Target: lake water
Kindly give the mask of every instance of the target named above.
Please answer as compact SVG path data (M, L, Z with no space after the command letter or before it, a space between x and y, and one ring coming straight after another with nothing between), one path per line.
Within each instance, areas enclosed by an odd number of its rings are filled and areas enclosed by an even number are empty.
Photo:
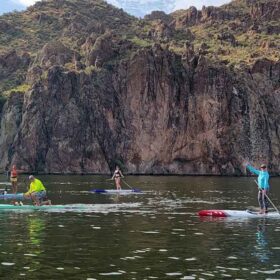
M244 209L248 206L257 206L256 194L257 190L253 178L197 177L167 177L133 176L124 178L129 185L143 190L142 194L120 196L116 195L92 194L87 191L93 188L114 188L103 176L38 176L47 186L50 198L54 204L68 204L77 203L94 204L93 210L65 212L61 211L49 212L0 211L0 279L49 279L82 279L86 280L99 279L216 279L280 279L280 219L231 219L227 218L217 219L202 219L197 216L197 212L202 209ZM271 198L278 206L280 199L279 178L271 178L272 189ZM27 190L23 176L19 191Z

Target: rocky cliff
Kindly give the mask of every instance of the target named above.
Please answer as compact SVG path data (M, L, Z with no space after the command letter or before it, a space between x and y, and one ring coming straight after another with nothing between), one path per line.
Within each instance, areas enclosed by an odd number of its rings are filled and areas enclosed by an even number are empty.
M239 175L245 172L241 165L244 160L249 160L256 164L268 162L273 173L279 174L280 132L280 62L276 59L262 57L257 56L237 62L235 58L214 48L206 41L201 44L199 27L224 21L226 27L236 21L239 32L249 33L255 17L264 17L267 13L265 8L262 16L259 10L262 2L235 1L228 6L199 11L192 9L172 15L155 13L144 20L135 19L101 1L85 0L78 2L92 10L91 22L86 22L83 15L77 15L77 10L72 10L71 5L79 5L73 0L40 2L24 13L29 15L40 14L40 25L44 20L51 22L52 13L67 12L62 7L69 9L66 16L59 19L64 28L54 33L64 38L53 41L38 42L27 56L25 47L19 47L12 55L12 63L6 63L11 56L1 55L0 66L4 100L1 115L0 146L0 169L4 169L15 163L22 169L30 171L68 173L109 173L117 163L130 173L152 174L194 174ZM222 39L213 34L213 39L225 51L238 51L238 43L233 47L232 39ZM248 6L246 27L238 21L238 8L240 4ZM9 88L7 82L10 73L21 78L15 88ZM104 17L98 19L94 11L102 9ZM20 28L9 23L7 16L2 19L13 29ZM41 13L52 6L47 18ZM279 53L279 49L273 48L273 52ZM16 75L18 68L22 76ZM80 38L76 32L80 28ZM45 37L55 35L51 32Z

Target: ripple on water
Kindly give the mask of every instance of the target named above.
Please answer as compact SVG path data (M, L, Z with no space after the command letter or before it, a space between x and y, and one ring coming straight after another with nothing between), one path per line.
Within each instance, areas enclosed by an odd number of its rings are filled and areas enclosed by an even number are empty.
M133 253L137 254L141 253L145 253L151 251L151 248L145 248L147 249L137 250L133 251Z
M159 234L159 231L141 231L142 233L149 234Z
M0 263L4 266L11 266L15 265L15 263L5 262Z
M102 227L92 226L91 228L96 230L100 230L101 228Z
M255 271L261 273L266 274L275 274L280 271L280 269L276 269L274 270L268 270L264 271L260 270L257 270Z
M23 255L25 256L36 257L38 255L27 253L25 254Z
M207 272L203 273L205 272L201 273L202 275L207 276L214 277L215 275L211 273L205 273Z
M187 258L184 260L189 261L196 261L198 259L195 257L190 257L192 258Z
M233 276L229 274L221 274L222 277L230 278L229 277L231 278Z
M168 259L177 260L181 259L178 257L168 257Z
M99 273L99 275L106 276L114 276L121 275L124 273L118 272L110 272L106 273Z
M239 271L241 269L238 268L230 267L225 269L228 269L226 270L235 271Z
M231 256L227 257L227 259L231 259L235 260L239 258L236 257L234 256Z
M180 272L173 272L169 273L166 273L167 276L180 276L183 274Z
M124 260L126 261L127 260L134 260L137 258L135 257L124 257L119 259Z
M165 249L159 249L159 252L167 252L169 250Z

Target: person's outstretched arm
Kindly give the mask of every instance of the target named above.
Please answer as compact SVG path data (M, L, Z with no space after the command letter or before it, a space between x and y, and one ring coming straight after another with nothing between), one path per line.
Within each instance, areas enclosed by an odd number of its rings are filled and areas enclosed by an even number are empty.
M256 169L252 166L248 164L247 163L246 167L249 171L257 175L261 174L260 173L260 171Z

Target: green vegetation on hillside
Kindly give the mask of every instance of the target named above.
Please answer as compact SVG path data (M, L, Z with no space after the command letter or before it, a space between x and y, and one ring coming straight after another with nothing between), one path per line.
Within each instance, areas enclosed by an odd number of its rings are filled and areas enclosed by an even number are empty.
M277 14L279 7L276 0L259 0L255 1L243 0L236 0L219 8L209 7L202 11L192 10L181 10L169 15L161 14L162 18L140 20L100 0L47 0L37 3L23 12L17 12L6 14L0 17L0 56L15 50L19 56L27 52L31 60L29 65L25 64L17 69L10 69L4 62L0 71L0 94L8 93L20 87L20 91L27 91L25 78L29 67L33 67L34 62L40 66L43 72L48 70L48 66L65 59L63 66L66 70L75 71L84 71L88 74L98 70L99 59L109 67L117 64L119 60L129 56L138 49L150 47L156 42L183 56L186 52L185 43L193 45L195 53L201 53L216 62L221 61L230 65L242 63L251 64L262 57L276 61L280 58L280 24ZM63 57L63 52L56 58L51 55L45 59L36 59L46 44L53 42L61 42L69 52L67 58ZM258 8L261 3L265 5L259 12ZM104 50L105 54L101 55L99 50ZM106 42L104 34L109 34ZM262 16L261 12L265 9L266 13ZM44 73L41 78L48 77ZM272 8L277 10L269 13ZM99 46L94 45L98 40Z

